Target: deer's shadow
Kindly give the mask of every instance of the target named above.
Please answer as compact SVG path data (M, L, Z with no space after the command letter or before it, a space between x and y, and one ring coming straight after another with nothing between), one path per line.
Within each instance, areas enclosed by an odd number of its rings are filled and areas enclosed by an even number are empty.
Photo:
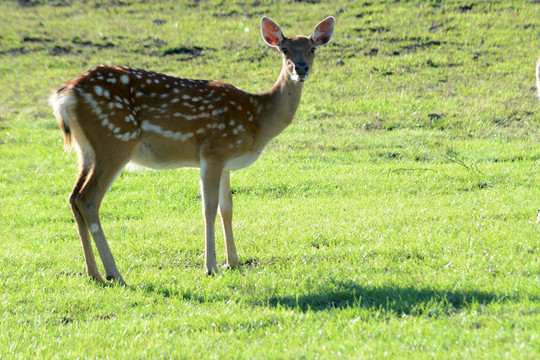
M495 301L499 301L508 298L501 295L486 292L471 290L441 290L426 288L385 286L381 287L360 285L353 282L332 282L331 290L327 291L323 288L318 291L298 296L271 296L267 301L268 306L275 307L295 308L304 311L324 311L332 309L352 308L371 309L376 309L386 312L392 312L397 314L410 315L446 313L451 313L475 304L482 304L486 305Z
M385 286L380 287L358 284L351 281L338 281L329 279L325 286L319 287L311 292L295 295L274 295L266 296L249 294L251 299L246 302L253 306L294 309L298 311L328 311L334 309L356 308L365 309L374 309L394 313L398 315L443 314L449 314L477 305L487 305L494 302L512 300L513 296L474 290L440 290L428 288ZM172 290L166 287L149 285L145 287L143 291L169 298L179 298L188 301L203 303L227 301L238 296L238 289L233 297L222 294L204 296L193 292ZM246 303L245 296L241 302Z

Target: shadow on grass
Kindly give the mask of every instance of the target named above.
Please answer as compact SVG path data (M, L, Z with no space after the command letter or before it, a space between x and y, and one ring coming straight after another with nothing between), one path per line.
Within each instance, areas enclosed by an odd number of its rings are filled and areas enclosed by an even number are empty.
M224 302L235 299L240 295L242 303L263 307L292 309L303 312L312 311L327 311L337 309L348 309L352 308L379 311L386 314L390 313L399 316L412 316L425 315L430 316L451 315L463 309L472 309L482 305L487 305L491 303L517 300L517 297L472 290L453 291L408 287L373 287L361 285L351 282L345 282L329 280L325 287L319 288L307 294L296 295L270 296L248 292L244 293L236 291L229 296L221 294L203 296L189 292L181 292L163 287L155 287L147 284L142 290L147 293L157 294L164 297L182 299L195 302L204 303Z
M398 315L434 315L451 314L463 309L478 305L486 305L493 302L508 300L508 297L485 292L468 290L460 291L448 291L432 289L408 287L375 287L365 286L349 282L332 282L331 290L319 289L319 291L297 296L273 296L265 301L266 306L296 309L303 311L324 311L332 309L358 308L372 310L379 310L386 313L394 313Z

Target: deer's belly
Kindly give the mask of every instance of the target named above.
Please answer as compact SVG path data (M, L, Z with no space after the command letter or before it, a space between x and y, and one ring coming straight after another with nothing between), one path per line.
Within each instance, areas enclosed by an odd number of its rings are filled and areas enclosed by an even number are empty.
M261 153L255 152L251 153L248 153L244 155L237 157L231 159L226 162L225 169L228 170L236 170L248 167L249 166L255 162L258 158L260 154Z
M196 168L200 167L200 162L194 150L195 146L188 146L184 148L179 147L174 143L169 144L170 141L152 142L145 142L143 141L138 144L131 158L131 163L141 166L159 170L160 169L191 168L191 167Z

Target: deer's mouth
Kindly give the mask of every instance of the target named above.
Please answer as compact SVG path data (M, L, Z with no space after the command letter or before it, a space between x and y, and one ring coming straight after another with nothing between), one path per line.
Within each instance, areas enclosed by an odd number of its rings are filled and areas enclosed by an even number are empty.
M294 82L304 82L308 80L308 74L298 75L300 74L294 73L288 73L289 77L290 80Z

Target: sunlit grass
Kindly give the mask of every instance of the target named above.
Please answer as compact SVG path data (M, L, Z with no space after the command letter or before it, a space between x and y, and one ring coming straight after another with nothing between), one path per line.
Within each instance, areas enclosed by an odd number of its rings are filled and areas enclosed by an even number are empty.
M539 180L538 111L534 77L540 8L531 2L343 2L107 1L26 1L40 5L24 7L9 1L0 3L0 269L0 358L291 358L407 358L534 359L539 356L540 272L537 217ZM204 232L197 170L122 172L101 206L102 223L127 287L96 285L85 276L83 253L67 200L76 172L75 154L62 152L62 138L46 101L50 89L97 64L126 64L193 78L222 79L252 92L267 90L278 76L280 56L264 45L258 30L261 15L268 15L281 24L286 34L307 33L328 14L337 17L334 41L319 52L294 123L270 144L258 163L231 175L235 212L233 223L242 269L207 277L203 274ZM218 230L218 262L224 263L224 241Z

